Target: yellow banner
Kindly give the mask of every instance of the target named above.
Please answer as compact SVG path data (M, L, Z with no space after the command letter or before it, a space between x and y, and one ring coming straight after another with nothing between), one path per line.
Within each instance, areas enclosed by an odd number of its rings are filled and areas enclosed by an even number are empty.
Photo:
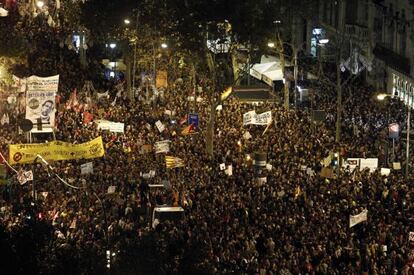
M79 159L88 159L102 157L105 153L102 138L102 136L88 142L80 144L75 144L59 141L53 141L48 143L36 144L23 144L9 145L9 164L24 163L33 163L38 155L42 156L44 159L53 161Z

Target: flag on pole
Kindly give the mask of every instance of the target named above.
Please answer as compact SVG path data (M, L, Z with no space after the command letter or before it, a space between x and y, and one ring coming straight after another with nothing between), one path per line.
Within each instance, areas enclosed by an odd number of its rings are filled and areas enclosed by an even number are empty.
M165 156L165 160L167 169L182 167L184 167L184 161L181 159L177 157L169 156Z
M74 89L74 90L71 94L69 99L66 104L66 109L68 110L73 109L80 104L79 103L79 102L77 98L77 89Z

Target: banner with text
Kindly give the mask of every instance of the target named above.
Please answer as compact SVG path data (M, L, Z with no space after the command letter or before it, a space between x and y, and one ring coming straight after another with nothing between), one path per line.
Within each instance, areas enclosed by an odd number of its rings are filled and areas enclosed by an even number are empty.
M55 101L55 96L57 92L58 88L59 79L59 75L48 77L42 77L32 76L27 79L26 108L26 119L32 120L34 126L32 130L33 133L46 132L52 132L55 124L55 114L56 110Z
M243 115L243 125L251 125L249 124L258 125L267 125L271 122L272 118L271 110L260 114L255 114L257 113L253 110L248 112Z
M48 143L38 144L23 144L9 145L9 160L10 164L23 163L33 163L38 155L42 156L45 159L54 161L80 159L89 159L101 157L105 154L102 137L98 137L91 141L79 144L75 144L59 141L53 141Z
M103 130L107 130L111 132L120 133L124 133L124 129L125 127L124 123L114 122L109 121L105 120L98 120L96 121L97 125L97 128Z

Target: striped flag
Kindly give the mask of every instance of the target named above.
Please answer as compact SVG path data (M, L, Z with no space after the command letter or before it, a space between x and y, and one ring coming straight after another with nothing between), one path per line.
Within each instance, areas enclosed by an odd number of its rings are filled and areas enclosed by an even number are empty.
M170 156L165 156L165 160L167 169L182 167L184 167L184 161L181 159L176 157Z
M195 134L196 132L194 128L194 125L192 124L190 125L189 125L182 130L181 134L184 135L188 135Z

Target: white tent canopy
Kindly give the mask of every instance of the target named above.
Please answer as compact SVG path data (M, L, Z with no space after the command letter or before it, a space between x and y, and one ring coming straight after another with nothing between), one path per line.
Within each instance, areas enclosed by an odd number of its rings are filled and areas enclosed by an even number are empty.
M272 82L274 81L283 80L283 74L280 62L276 57L272 56L267 56L263 55L261 59L261 63L255 64L253 66L250 70L250 75L251 75L256 78L263 81L270 86L272 86Z

